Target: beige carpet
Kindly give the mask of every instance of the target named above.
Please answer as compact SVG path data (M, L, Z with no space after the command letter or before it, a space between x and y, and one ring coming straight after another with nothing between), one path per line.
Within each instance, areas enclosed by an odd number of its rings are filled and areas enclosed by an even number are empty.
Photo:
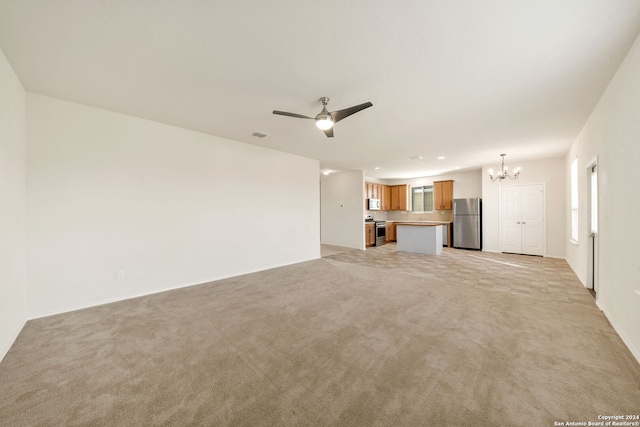
M0 425L57 425L350 426L553 426L555 421L597 421L597 415L640 413L640 367L572 273L564 261L450 250L439 258L397 254L389 244L376 250L358 251L235 278L32 321L28 323L0 366ZM372 258L387 259L387 268L367 264ZM555 301L549 294L564 293L572 297ZM408 258L413 268L403 271Z
M355 251L360 251L357 249L340 246L323 244L321 246L321 257L328 257L334 255L350 252Z

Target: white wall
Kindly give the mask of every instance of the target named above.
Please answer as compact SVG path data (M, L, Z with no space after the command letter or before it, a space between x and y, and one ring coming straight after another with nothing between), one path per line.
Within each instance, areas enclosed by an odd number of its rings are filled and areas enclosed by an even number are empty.
M354 171L322 176L321 181L321 243L361 249L365 249L364 222L364 176L363 171Z
M588 230L585 221L587 214L587 192L585 166L598 155L599 186L599 269L597 302L634 355L640 362L640 227L638 221L640 209L640 192L638 188L640 181L640 60L640 39L638 37L595 109L566 156L565 167L569 171L571 162L577 155L579 175L579 240L577 246L568 242L569 236L565 235L568 262L584 282L587 276L587 261L589 241L586 237ZM565 211L570 211L569 199L565 205Z
M4 357L26 321L25 294L26 279L25 230L25 92L1 50L0 53L0 361Z
M458 172L440 175L415 178L387 180L385 184L395 185L400 184L407 184L411 187L431 185L436 181L453 180L453 198L465 198L482 197L481 169L472 171ZM381 219L395 220L417 220L440 221L453 221L453 210L435 210L437 211L422 213L414 213L410 211L393 211L385 212ZM411 191L408 196L410 201L411 195Z
M483 221L483 250L491 252L500 252L500 187L508 185L545 184L546 208L545 222L546 226L546 256L564 258L566 253L566 209L565 158L555 158L513 163L512 167L520 166L522 170L519 178L515 181L507 180L500 183L491 181L488 176L488 170L499 168L501 159L497 158L495 165L490 165L483 168L482 177ZM509 165L508 156L504 162Z
M124 115L28 93L27 100L27 245L28 266L27 287L28 317L36 317L313 259L320 256L318 161ZM116 280L116 271L124 271L124 280Z
M392 185L397 184L410 184L411 187L417 186L432 185L434 181L454 180L453 191L453 198L467 198L482 197L482 179L480 170L473 171L451 173L435 176L407 179L387 180L387 183Z

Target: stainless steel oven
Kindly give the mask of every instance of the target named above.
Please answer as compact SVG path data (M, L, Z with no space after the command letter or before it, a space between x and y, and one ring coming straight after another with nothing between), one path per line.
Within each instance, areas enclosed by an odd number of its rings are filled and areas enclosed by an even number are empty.
M386 222L384 221L375 221L375 245L378 246L384 245L386 242Z

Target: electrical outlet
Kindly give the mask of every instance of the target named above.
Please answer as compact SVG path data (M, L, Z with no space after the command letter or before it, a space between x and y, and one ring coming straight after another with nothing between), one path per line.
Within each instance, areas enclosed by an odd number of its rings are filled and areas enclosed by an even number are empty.
M117 271L116 274L116 279L119 280L124 280L125 276L125 272L123 271Z

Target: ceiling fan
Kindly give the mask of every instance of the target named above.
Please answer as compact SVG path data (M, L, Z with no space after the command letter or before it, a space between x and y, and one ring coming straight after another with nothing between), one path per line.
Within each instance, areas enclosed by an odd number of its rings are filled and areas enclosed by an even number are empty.
M273 114L306 119L315 119L316 125L319 129L323 130L327 137L333 137L333 125L339 121L355 113L374 105L370 102L365 103L341 110L329 112L326 107L329 101L329 97L323 97L319 99L323 106L322 110L315 118L293 113L274 110Z

